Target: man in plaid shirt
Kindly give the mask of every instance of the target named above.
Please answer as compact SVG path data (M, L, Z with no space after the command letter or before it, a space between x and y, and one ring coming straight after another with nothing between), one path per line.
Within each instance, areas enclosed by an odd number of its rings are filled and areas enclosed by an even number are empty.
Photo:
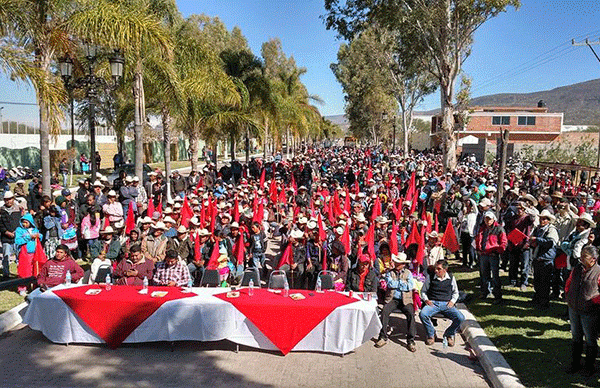
M174 250L168 250L164 261L157 263L153 280L154 285L161 286L175 286L182 287L187 285L191 279L189 271L186 265L178 260L178 253Z

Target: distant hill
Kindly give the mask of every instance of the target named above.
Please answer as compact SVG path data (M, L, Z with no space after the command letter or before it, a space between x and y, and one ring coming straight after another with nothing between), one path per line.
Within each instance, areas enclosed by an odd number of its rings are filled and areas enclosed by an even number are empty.
M538 100L543 100L548 108L549 112L564 113L564 125L600 125L600 79L596 79L588 81L560 87L551 90L528 93L508 93L488 95L471 99L471 106L537 106ZM417 112L420 114L429 114L434 115L438 113L439 109L425 112Z

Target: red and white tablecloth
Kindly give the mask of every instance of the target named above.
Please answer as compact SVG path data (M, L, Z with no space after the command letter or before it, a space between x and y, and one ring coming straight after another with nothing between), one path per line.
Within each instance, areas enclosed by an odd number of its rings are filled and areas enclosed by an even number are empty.
M192 340L197 341L216 341L226 339L236 343L263 349L280 350L285 354L291 350L304 350L330 352L341 354L349 352L378 334L381 324L376 312L376 302L350 298L342 293L328 292L323 294L303 291L290 291L303 293L306 299L297 301L260 289L255 289L253 297L247 296L247 289L240 290L240 298L226 298L227 288L193 288L191 293L185 293L176 288L163 288L170 292L163 298L153 298L149 295L139 295L135 287L115 286L109 291L103 290L97 295L84 295L89 286L67 288L59 286L33 297L24 317L24 322L33 329L42 331L47 338L56 343L107 343L114 348L121 343ZM160 289L150 287L150 292Z

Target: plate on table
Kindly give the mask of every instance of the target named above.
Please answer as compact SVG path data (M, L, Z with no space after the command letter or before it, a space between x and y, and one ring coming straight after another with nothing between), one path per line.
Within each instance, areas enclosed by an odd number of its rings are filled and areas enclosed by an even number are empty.
M291 299L296 300L301 300L305 299L305 296L303 294L299 293L294 293L289 295Z
M167 295L168 293L168 291L154 291L151 293L151 297L161 297L161 298Z
M228 298L238 298L240 296L240 292L238 291L231 291L226 294L227 299Z
M99 289L89 289L84 293L87 295L98 295L103 290Z

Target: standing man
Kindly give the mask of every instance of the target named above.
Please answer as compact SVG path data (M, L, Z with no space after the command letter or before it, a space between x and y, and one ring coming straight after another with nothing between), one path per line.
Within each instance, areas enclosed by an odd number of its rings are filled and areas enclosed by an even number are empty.
M67 159L63 158L59 165L59 172L63 179L63 183L62 184L63 188L67 188L68 170L68 166Z
M2 245L2 255L3 276L5 280L9 278L10 274L9 267L9 262L10 256L16 254L14 245L15 231L20 225L20 221L22 214L22 210L15 201L14 194L10 191L6 191L4 195L4 206L0 210L0 229Z
M556 218L548 209L543 209L539 217L539 226L534 230L530 239L531 245L533 249L532 255L533 259L534 279L534 290L533 303L543 309L549 308L550 294L554 266L554 262L559 241L558 230L551 224Z
M420 318L426 329L427 334L426 345L432 345L435 341L435 329L431 321L432 316L439 313L452 320L452 324L445 331L444 336L447 340L448 346L454 346L455 340L455 334L460 325L465 320L464 316L455 306L456 301L458 300L459 294L457 283L453 275L448 272L448 262L445 260L439 260L435 265L433 275L427 275L426 279L421 291L421 299L425 304L420 313Z

